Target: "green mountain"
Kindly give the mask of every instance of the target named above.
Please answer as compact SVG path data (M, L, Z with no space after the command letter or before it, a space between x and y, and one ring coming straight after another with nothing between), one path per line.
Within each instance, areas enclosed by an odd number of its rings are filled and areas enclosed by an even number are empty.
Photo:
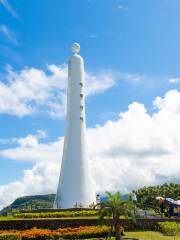
M12 204L7 207L6 207L0 211L0 214L3 215L10 214L8 213L19 211L26 211L42 209L47 208L49 209L53 207L54 197L55 199L55 194L47 194L49 195L44 195L28 196L17 198Z

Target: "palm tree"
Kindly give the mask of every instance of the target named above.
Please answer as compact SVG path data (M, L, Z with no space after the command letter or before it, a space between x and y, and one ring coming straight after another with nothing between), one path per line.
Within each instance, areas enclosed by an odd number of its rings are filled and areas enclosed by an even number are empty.
M120 218L120 217L125 216L126 218L131 217L134 219L133 206L132 202L129 200L121 200L121 196L120 192L118 192L115 194L111 194L110 192L106 192L107 198L107 200L101 203L100 210L99 215L100 213L100 218L103 219L106 217L112 217L111 226L110 231L107 237L107 239L112 236L111 235L114 228L115 232L115 238L116 240L120 240L121 238Z

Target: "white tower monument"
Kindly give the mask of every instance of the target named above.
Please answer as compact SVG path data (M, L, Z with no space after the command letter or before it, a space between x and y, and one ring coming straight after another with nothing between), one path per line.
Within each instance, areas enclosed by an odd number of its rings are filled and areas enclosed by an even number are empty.
M68 78L67 101L67 110L66 129L65 134L63 154L59 182L56 196L54 204L54 208L62 208L85 207L89 207L89 205L96 202L96 198L93 186L89 167L87 150L86 143L86 130L85 107L84 82L84 63L82 57L78 54L80 50L80 46L77 42L72 45L72 50L73 54L70 58L68 64Z

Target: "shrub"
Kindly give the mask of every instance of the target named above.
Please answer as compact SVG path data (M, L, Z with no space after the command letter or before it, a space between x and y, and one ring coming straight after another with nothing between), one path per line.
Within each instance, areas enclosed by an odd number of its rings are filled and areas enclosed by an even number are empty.
M172 222L162 222L158 223L158 224L160 228L160 231L164 234L170 236L176 236L174 235L180 236L180 223Z
M21 238L15 234L13 233L3 233L5 234L0 234L0 240L21 240Z
M68 211L52 212L48 212L30 213L18 213L14 214L14 217L17 218L31 219L40 218L59 218L78 217L95 216L97 215L97 211L95 210L86 210L88 211L83 210L81 211Z

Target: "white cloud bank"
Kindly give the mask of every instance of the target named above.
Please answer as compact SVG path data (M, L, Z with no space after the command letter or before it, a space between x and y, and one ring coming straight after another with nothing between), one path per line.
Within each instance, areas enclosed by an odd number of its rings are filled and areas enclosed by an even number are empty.
M48 65L46 72L42 70L35 68L26 68L18 72L13 71L13 70L9 65L7 68L7 74L4 78L6 79L0 79L0 114L6 114L15 115L19 117L35 114L47 114L53 118L59 118L65 115L66 96L67 70L67 65L63 65L59 66L55 65ZM112 71L103 71L95 75L92 73L85 73L86 83L86 91L87 95L91 95L97 93L102 92L111 87L115 84L115 80L116 76Z
M30 116L37 114L45 114L52 118L62 118L65 114L66 98L67 76L67 65L56 65L52 64L47 66L46 72L45 70L34 68L25 68L17 72L13 70L11 66L7 66L5 75L0 77L0 114L5 114L14 115L18 117ZM149 81L148 77L145 75L134 74L130 73L113 71L114 70L102 70L97 73L85 72L85 86L86 96L88 96L96 94L101 93L114 86L118 81L122 81L136 85L140 83Z
M127 111L120 113L118 121L108 121L103 125L96 126L95 128L88 129L87 134L91 166L95 182L96 191L115 190L119 190L125 192L144 185L162 183L168 181L175 181L180 182L180 93L176 90L171 90L165 94L164 98L158 97L153 102L156 112L150 116L142 103L134 102L129 106ZM25 171L23 179L0 187L0 207L4 206L13 201L16 197L26 195L46 193L51 193L56 191L63 145L63 138L45 144L41 142L41 138L47 137L42 131L34 135L30 135L23 139L17 141L19 145L17 147L0 151L0 156L9 159L17 161L30 161L34 163L34 168Z

